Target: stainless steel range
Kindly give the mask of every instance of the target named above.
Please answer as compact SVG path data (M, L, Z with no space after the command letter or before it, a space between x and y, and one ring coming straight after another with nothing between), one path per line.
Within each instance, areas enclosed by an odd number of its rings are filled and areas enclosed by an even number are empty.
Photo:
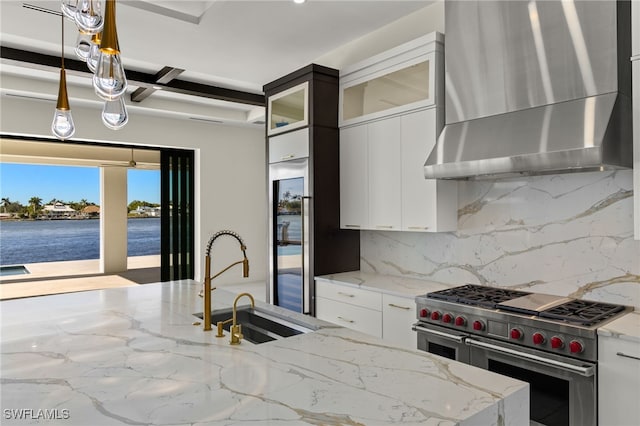
M436 354L529 382L531 391L531 424L587 426L597 425L597 328L631 309L626 306L492 287L469 284L416 297L418 322L414 326L418 339L418 348Z

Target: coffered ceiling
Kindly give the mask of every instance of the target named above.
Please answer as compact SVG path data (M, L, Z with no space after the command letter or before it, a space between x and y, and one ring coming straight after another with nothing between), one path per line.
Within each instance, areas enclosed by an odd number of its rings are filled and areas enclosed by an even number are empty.
M120 0L117 4L117 25L124 66L129 70L153 75L168 66L185 70L177 77L181 80L261 95L263 85L310 63L332 51L381 27L431 4L432 0L385 1L369 0L308 0L302 4L296 4L291 0L214 0L206 1ZM0 34L2 46L59 57L61 19L55 15L34 10L26 5L58 11L60 0L1 0L0 5ZM260 123L260 108L251 105L183 95L159 90L133 107L142 110L170 113L194 119L243 123ZM27 67L18 61L3 59L1 71L3 95L40 97L52 101L56 98L58 72L57 68ZM88 74L69 73L70 98L93 102ZM73 23L65 21L65 56L76 59L73 48L77 31ZM129 94L139 87L132 82Z

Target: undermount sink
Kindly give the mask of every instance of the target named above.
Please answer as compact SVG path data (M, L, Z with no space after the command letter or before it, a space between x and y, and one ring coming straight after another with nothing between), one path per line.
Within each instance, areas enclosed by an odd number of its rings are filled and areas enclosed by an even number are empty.
M242 325L242 330L243 338L251 343L258 344L289 337L310 332L315 330L299 324L280 318L258 309L247 307L237 308L236 314L237 324ZM211 322L214 328L219 321L226 321L232 318L232 309L228 308L216 310L211 312ZM229 333L231 326L231 320L222 327ZM195 316L202 319L204 314L196 312Z

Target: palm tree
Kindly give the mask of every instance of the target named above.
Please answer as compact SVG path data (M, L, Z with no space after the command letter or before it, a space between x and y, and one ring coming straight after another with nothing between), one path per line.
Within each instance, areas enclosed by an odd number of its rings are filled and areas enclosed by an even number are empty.
M2 204L4 211L4 213L7 213L7 205L8 207L11 203L9 199L10 198L2 198L0 202L0 204Z
M42 206L42 199L38 197L31 197L29 201L29 205L30 215L32 217L36 217L40 210Z

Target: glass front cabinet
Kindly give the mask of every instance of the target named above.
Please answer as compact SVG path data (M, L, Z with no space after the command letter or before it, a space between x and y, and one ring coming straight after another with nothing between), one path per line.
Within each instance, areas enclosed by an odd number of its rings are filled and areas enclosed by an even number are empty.
M309 121L308 112L308 89L309 85L307 81L299 85L272 96L268 100L268 134L273 135L307 126Z
M442 34L432 33L412 41L343 69L340 76L340 98L339 123L341 127L435 105L444 99L436 92L442 88L435 84L440 77L438 68L442 60Z

